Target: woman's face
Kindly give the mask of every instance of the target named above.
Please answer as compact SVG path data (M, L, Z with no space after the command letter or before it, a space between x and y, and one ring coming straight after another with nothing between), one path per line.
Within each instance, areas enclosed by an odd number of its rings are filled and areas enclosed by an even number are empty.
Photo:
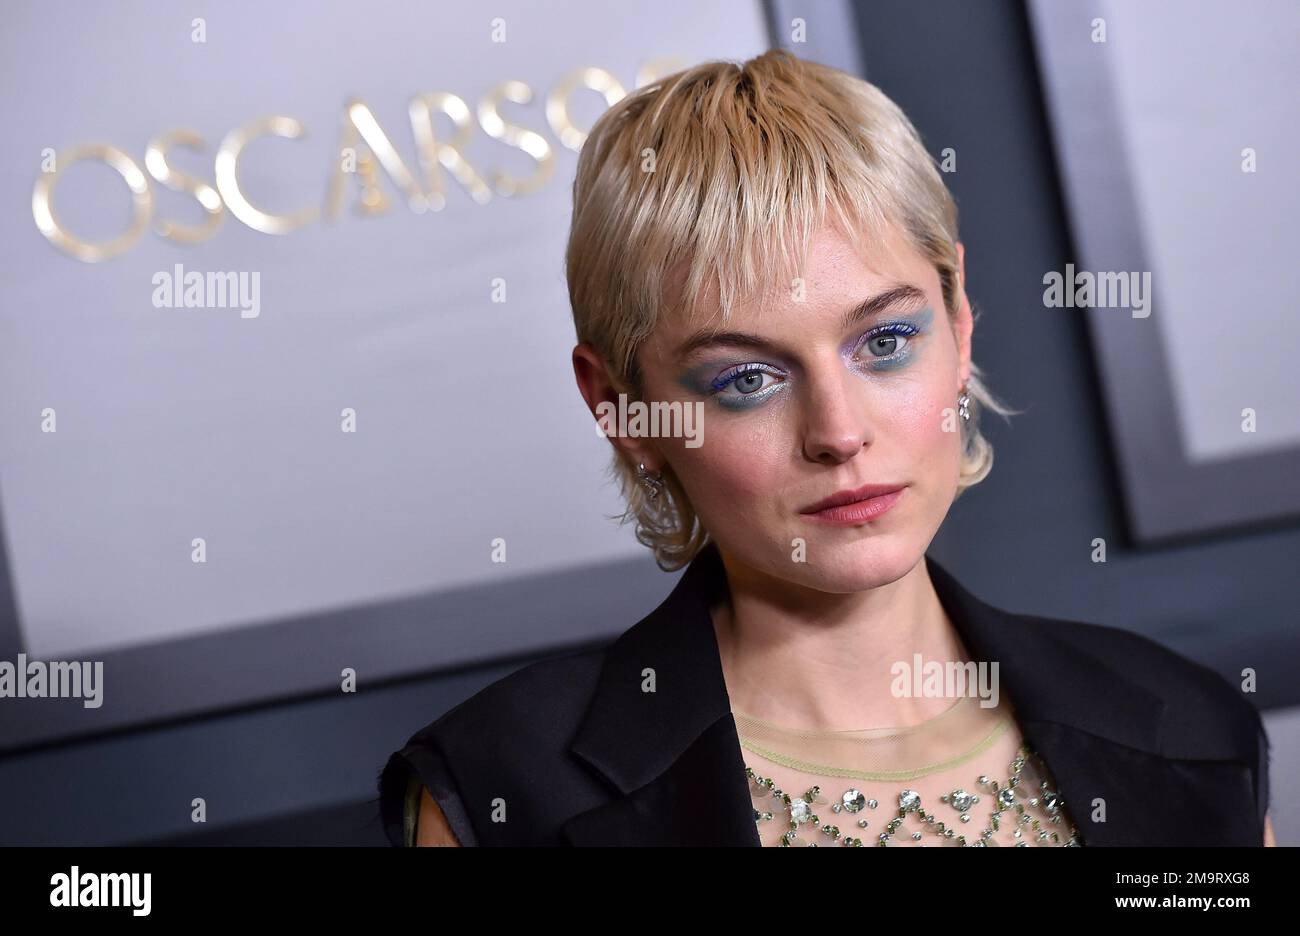
M712 538L731 559L779 578L834 593L857 591L895 581L919 562L956 496L961 447L957 397L969 376L970 308L961 289L960 308L951 322L944 309L938 272L893 229L863 257L831 226L812 241L803 282L734 308L730 320L708 330L705 321L666 316L638 353L647 401L702 402L703 443L692 448L679 438L654 438L646 469L671 465ZM873 518L859 505L828 514L808 510L831 496L869 485L902 488L889 508Z

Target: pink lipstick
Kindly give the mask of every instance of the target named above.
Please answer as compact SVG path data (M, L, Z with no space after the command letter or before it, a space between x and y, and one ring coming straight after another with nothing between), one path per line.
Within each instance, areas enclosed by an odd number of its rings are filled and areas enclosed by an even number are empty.
M860 524L876 519L887 511L901 498L905 485L884 484L866 486L852 490L842 491L801 510L802 514L821 522L844 525Z

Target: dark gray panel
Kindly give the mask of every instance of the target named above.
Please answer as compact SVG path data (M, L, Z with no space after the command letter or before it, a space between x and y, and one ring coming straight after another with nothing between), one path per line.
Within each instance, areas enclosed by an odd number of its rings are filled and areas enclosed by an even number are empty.
M162 643L114 650L95 657L103 662L103 705L87 710L79 699L7 699L0 703L0 753L228 709L283 701L310 695L340 694L341 670L352 667L361 686L498 660L523 657L615 636L647 613L665 596L679 573L665 575L649 557L525 578L292 619Z

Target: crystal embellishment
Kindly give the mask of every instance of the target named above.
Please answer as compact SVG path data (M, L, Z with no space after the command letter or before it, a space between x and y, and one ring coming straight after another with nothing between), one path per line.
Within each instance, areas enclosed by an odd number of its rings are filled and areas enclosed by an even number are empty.
M962 789L958 789L940 798L960 812L965 812L975 803L980 799L977 795L971 794Z
M1010 765L1010 775L1005 784L982 774L976 784L990 793L994 807L984 830L951 828L924 807L920 793L910 788L898 792L899 811L872 840L877 846L888 846L896 835L904 835L924 848L923 837L936 836L941 844L968 847L992 847L1000 844L1079 847L1084 843L1064 810L1065 802L1047 778L1046 768L1025 744ZM771 778L762 777L746 764L746 773L755 794L776 799L784 808L787 830L780 836L779 845L815 847L824 843L858 847L868 843L862 839L842 833L838 826L818 821L812 805L828 803L815 785L799 798L782 793ZM959 813L960 825L972 821L971 808L983 798L960 787L938 798ZM856 787L846 790L831 807L832 812L858 813L866 806L874 808L878 802ZM755 821L760 825L775 818L773 813L755 809ZM1036 773L1044 779L1022 777L1022 770L1033 759ZM995 836L1006 820L1009 841L1000 843ZM858 829L866 829L867 820L857 820ZM903 829L907 822L917 823L919 828ZM1042 817L1034 815L1030 809L1041 809ZM1053 826L1069 826L1058 832ZM1036 781L1038 790L1029 789Z
M841 802L843 809L851 813L855 813L863 809L867 803L867 799L861 791L856 789L850 789L844 793Z

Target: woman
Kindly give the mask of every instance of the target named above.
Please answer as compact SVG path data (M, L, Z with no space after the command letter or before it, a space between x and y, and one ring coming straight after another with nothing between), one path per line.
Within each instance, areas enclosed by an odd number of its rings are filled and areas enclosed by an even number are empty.
M599 118L580 154L566 266L579 343L572 354L578 386L614 447L614 464L639 536L665 570L689 567L666 601L607 648L535 663L495 683L427 726L391 757L380 778L382 819L394 844L1004 845L1269 844L1266 736L1256 710L1221 677L1141 636L1114 628L1012 614L980 602L925 553L955 498L990 472L993 452L977 428L981 408L1005 414L971 359L972 315L953 201L909 120L876 87L844 73L773 50L744 64L704 63L628 95ZM701 432L616 433L607 413L628 400L672 404L699 414Z

